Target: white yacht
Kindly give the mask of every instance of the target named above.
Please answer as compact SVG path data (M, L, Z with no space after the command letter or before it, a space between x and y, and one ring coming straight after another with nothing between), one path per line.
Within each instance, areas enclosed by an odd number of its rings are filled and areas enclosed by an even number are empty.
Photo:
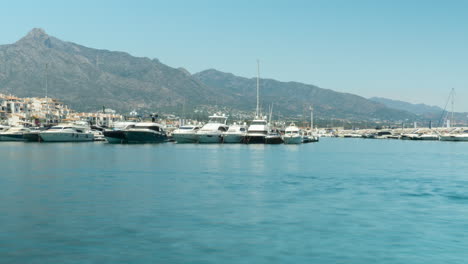
M0 141L23 141L25 140L23 136L24 133L26 133L30 132L30 129L25 127L12 127L4 131L0 132Z
M209 117L209 119L208 123L203 126L202 128L197 131L198 141L200 143L221 143L222 139L222 134L228 130L228 126L226 125L227 117L223 115L219 116L215 114L215 115Z
M440 141L468 141L468 135L467 131L464 131L464 133L456 134L447 134L440 136Z
M266 142L266 138L269 131L270 130L268 124L267 120L265 119L255 118L257 119L253 120L248 128L246 136L246 143L260 143L264 144Z
M266 117L262 117L260 113L259 94L260 83L259 72L259 61L257 61L257 80L256 93L257 91L256 100L256 111L255 118L248 127L247 134L245 138L245 143L258 143L265 144L267 135L270 131L268 123Z
M75 124L60 124L49 129L41 132L39 134L41 141L46 142L88 142L94 140L94 135L91 131L89 127L83 125Z
M285 144L299 144L303 143L303 138L302 131L293 123L285 129L285 133L283 136L283 140Z
M199 126L195 125L185 125L181 126L172 132L172 136L174 140L178 143L197 143L198 141L198 137L197 132L200 128Z
M311 130L305 130L307 131L303 131L303 143L319 142L319 138L320 137Z
M414 140L436 140L436 141L440 139L440 136L437 134L434 133L424 134L424 133L417 136L412 138Z
M123 130L125 140L121 143L161 143L167 141L167 135L163 128L161 124L153 122L141 122L139 123L135 123L135 125Z
M243 143L245 139L245 137L247 133L247 126L245 125L241 125L234 123L233 125L229 126L229 127L228 131L224 132L223 135L223 143Z

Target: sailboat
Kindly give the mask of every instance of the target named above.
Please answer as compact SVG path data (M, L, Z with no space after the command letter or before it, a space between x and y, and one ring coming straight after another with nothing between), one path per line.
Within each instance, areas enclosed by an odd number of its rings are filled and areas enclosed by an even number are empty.
M313 123L314 117L313 112L313 108L311 105L310 109L311 113L311 119L310 124L311 122L310 130L308 130L304 131L303 138L303 143L317 142L319 141L319 137L313 133Z
M261 116L259 105L259 85L260 87L259 78L259 62L257 59L257 99L256 112L255 119L251 123L247 130L247 133L245 139L246 143L257 143L264 144L266 141L266 137L269 131L269 126L265 116Z

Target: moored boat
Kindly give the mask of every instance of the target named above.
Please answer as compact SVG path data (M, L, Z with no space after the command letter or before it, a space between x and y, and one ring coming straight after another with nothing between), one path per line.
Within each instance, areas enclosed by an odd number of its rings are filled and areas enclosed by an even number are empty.
M175 142L180 143L197 143L198 141L198 137L197 132L200 128L199 126L195 125L183 125L185 126L181 126L177 129L172 132L172 136Z
M125 137L124 130L135 126L136 122L116 122L112 128L113 129L104 129L103 134L108 143L115 144L127 143Z
M12 127L6 130L7 131L0 132L0 141L23 141L25 140L23 136L24 134L30 131L30 129L25 127Z
M234 123L233 125L229 126L228 130L222 134L223 138L223 143L242 143L245 141L245 137L247 133L247 126L245 125L241 125Z
M94 134L90 131L89 127L84 126L75 124L61 124L51 127L49 130L43 131L39 133L39 136L42 142L89 142L94 140Z
M142 123L137 123L133 126L123 130L125 139L125 143L135 144L138 143L161 143L167 141L167 135L163 128L164 127L160 124L152 122L140 122Z
M285 135L284 133L283 138L284 144L299 144L303 143L303 139L302 132L294 123L291 123L285 130Z
M197 131L198 141L200 143L221 143L222 141L222 137L223 133L227 131L229 127L226 125L227 117L223 115L218 115L214 115L209 117L209 119L208 123L203 126L202 128Z

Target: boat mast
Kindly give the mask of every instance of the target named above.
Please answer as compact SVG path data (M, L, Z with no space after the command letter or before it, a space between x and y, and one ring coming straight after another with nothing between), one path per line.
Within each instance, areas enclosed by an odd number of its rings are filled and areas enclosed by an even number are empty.
M452 96L451 105L452 109L451 116L450 125L453 126L454 124L454 103L455 91L453 87L452 90Z
M258 119L260 115L259 108L259 61L257 58L257 90L256 107L256 119Z
M311 125L310 128L312 132L313 128L313 107L311 104L310 108L311 114L311 123L310 121Z

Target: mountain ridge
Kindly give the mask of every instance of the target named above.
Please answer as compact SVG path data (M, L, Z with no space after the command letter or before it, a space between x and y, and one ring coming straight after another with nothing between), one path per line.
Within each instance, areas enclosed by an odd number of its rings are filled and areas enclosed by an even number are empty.
M35 28L22 38L12 44L0 45L0 92L14 94L18 96L45 96L45 79L48 83L48 95L59 99L80 111L93 111L104 106L123 112L128 112L134 109L149 112L181 112L182 107L191 111L201 106L210 107L220 105L228 109L251 112L255 109L255 93L256 79L237 76L231 73L225 73L212 69L192 74L182 67L174 68L164 64L158 60L145 57L135 57L125 52L91 48L71 42L64 41L49 35L42 29ZM317 114L323 118L359 120L391 120L414 119L418 116L408 112L389 108L384 105L354 94L337 92L312 85L292 81L282 82L271 79L261 79L261 95L263 109L274 103L275 113L279 113L283 116L298 116L308 112L308 108L313 104Z

